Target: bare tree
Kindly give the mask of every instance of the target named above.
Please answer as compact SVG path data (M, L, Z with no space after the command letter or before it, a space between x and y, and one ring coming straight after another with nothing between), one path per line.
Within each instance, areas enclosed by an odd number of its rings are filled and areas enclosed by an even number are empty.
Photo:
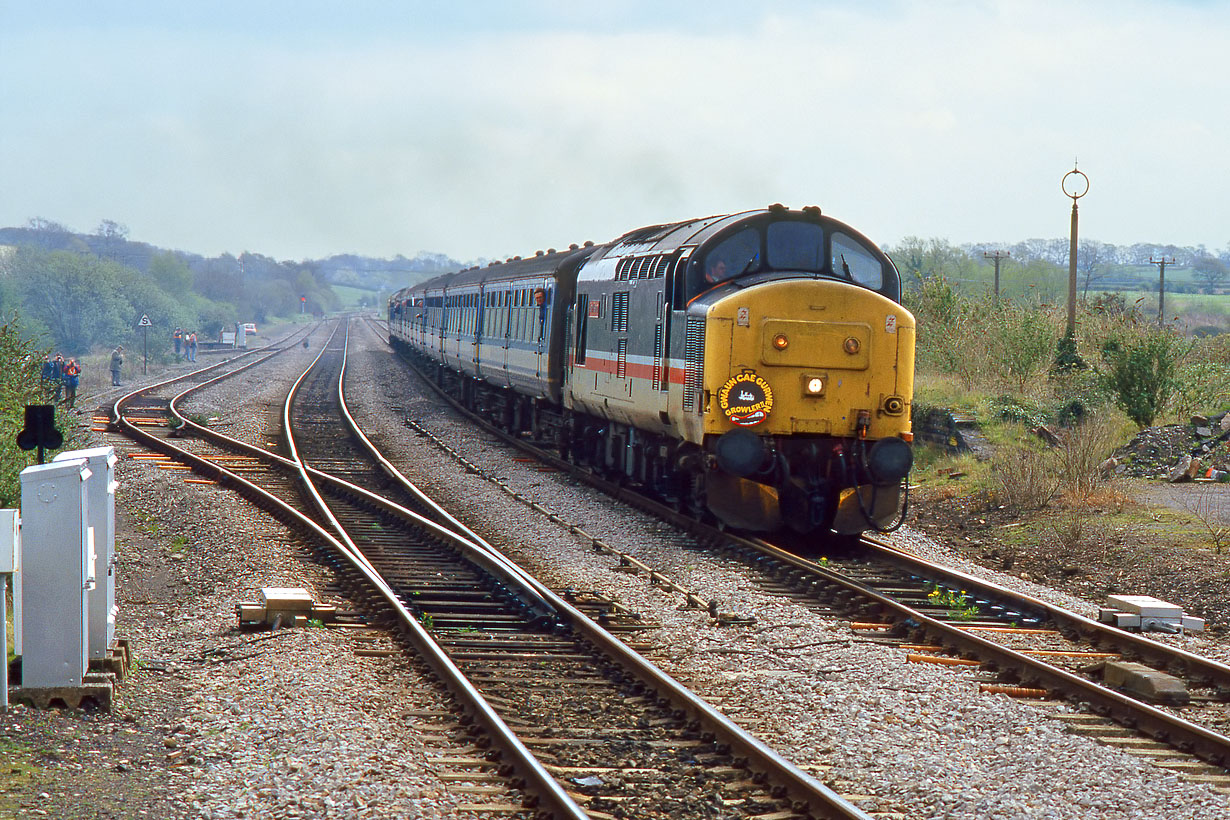
M129 231L126 225L111 220L103 220L96 229L94 234L98 239L96 252L101 256L118 261L123 254Z
M1227 266L1219 259L1210 255L1197 258L1192 264L1194 277L1204 283L1204 289L1206 293L1212 293L1216 291L1226 277L1228 272Z
M1108 269L1105 263L1109 255L1107 246L1103 243L1096 240L1085 239L1078 242L1078 269L1080 273L1082 284L1082 302L1087 300L1089 290L1092 284L1104 278L1107 274Z
M29 219L26 226L32 235L33 244L46 250L52 250L62 247L67 241L71 234L71 230L63 224L41 217L34 217Z

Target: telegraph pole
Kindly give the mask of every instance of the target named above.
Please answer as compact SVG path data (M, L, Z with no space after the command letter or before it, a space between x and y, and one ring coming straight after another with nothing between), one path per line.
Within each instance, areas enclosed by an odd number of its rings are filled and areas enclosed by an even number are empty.
M992 253L983 252L984 258L992 259L994 264L994 298L998 303L1000 296L1000 264L1002 259L1010 257L1010 252L997 250Z
M1164 277L1166 266L1175 264L1176 260L1173 256L1168 260L1164 256L1160 259L1154 259L1151 254L1149 262L1159 266L1159 300L1158 317L1159 327L1164 325Z

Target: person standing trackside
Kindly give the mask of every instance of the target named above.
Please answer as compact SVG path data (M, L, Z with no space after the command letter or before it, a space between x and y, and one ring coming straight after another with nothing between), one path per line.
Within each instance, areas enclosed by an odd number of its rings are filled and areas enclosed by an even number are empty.
M53 362L51 379L54 386L54 395L51 397L54 403L60 403L62 393L64 386L64 372L65 364L62 354L57 353Z
M79 380L80 369L75 360L76 359L70 358L64 367L63 374L64 378L65 392L64 404L66 408L74 408Z
M183 333L182 329L177 327L174 331L173 335L175 354L178 362L180 360L181 352L181 347L183 340Z
M121 386L120 375L123 363L123 347L121 345L116 347L111 355L110 368L113 386Z
M188 357L190 362L196 362L197 346L197 336L195 332L193 332L188 335Z
M53 395L54 390L52 385L55 380L55 365L52 355L48 353L41 369L41 386L45 395L49 397Z

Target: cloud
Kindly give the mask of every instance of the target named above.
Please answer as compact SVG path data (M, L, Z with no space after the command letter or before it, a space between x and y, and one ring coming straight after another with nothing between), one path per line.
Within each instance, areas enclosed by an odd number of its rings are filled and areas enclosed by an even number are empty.
M900 2L889 3L617 4L595 11L555 2L473 5L442 13L432 4L363 5L348 16L311 3L292 16L285 5L192 7L176 13L147 9L50 21L26 10L16 33L0 34L0 72L15 80L6 87L0 222L17 225L38 214L87 230L106 217L128 224L134 238L206 253L249 250L292 259L348 251L377 254L434 250L465 258L511 255L586 239L605 240L639 225L782 202L819 205L884 243L917 234L963 241L1063 235L1068 211L1057 182L1077 154L1094 183L1082 211L1085 235L1116 242L1221 243L1217 185L1230 169L1216 138L1230 125L1219 101L1220 53L1230 12L1197 3Z

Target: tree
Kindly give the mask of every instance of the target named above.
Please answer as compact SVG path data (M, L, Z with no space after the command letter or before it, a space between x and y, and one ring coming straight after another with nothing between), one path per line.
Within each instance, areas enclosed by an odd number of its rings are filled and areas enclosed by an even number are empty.
M0 322L0 508L16 508L20 499L19 473L33 462L33 455L16 447L16 434L24 427L24 407L28 404L45 403L46 397L42 391L40 379L41 365L46 354L20 331L15 316ZM57 425L64 431L70 429L66 423L62 422Z
M72 236L71 230L62 224L42 217L33 217L27 221L27 227L33 244L46 250L52 250L61 248L68 244Z
M117 272L120 266L92 257L65 251L41 252L20 248L16 262L24 311L48 328L57 344L72 356L84 353L96 344L111 344L126 333L131 306L121 292Z
M942 239L934 238L927 240L912 236L904 239L895 247L888 248L887 252L902 275L904 286L915 287L932 278L939 276L951 282L973 282L978 265L965 250Z
M174 295L182 295L187 293L191 290L193 283L193 274L189 267L180 257L168 252L155 255L151 260L148 274L151 280L166 293Z
M99 255L113 260L120 261L127 241L127 237L129 232L127 226L112 220L103 220L96 229L94 234L97 239L96 248Z
M1148 427L1166 409L1178 386L1177 377L1182 360L1191 349L1191 344L1169 329L1126 328L1124 331L1107 340L1102 347L1102 356L1106 367L1103 377L1107 387L1122 410L1141 428Z
M1037 260L1051 263L1055 265L1066 266L1068 262L1069 248L1070 242L1065 239L1046 239L1035 238L1025 240L1014 245L1010 249L1013 257L1019 260Z
M1105 263L1109 255L1108 246L1098 240L1078 240L1078 271L1080 275L1082 284L1082 301L1087 300L1089 291L1092 284L1104 278L1107 274L1107 269Z
M1227 275L1228 271L1226 264L1219 259L1210 255L1205 255L1194 260L1192 264L1194 277L1204 283L1204 289L1207 294L1215 292Z

